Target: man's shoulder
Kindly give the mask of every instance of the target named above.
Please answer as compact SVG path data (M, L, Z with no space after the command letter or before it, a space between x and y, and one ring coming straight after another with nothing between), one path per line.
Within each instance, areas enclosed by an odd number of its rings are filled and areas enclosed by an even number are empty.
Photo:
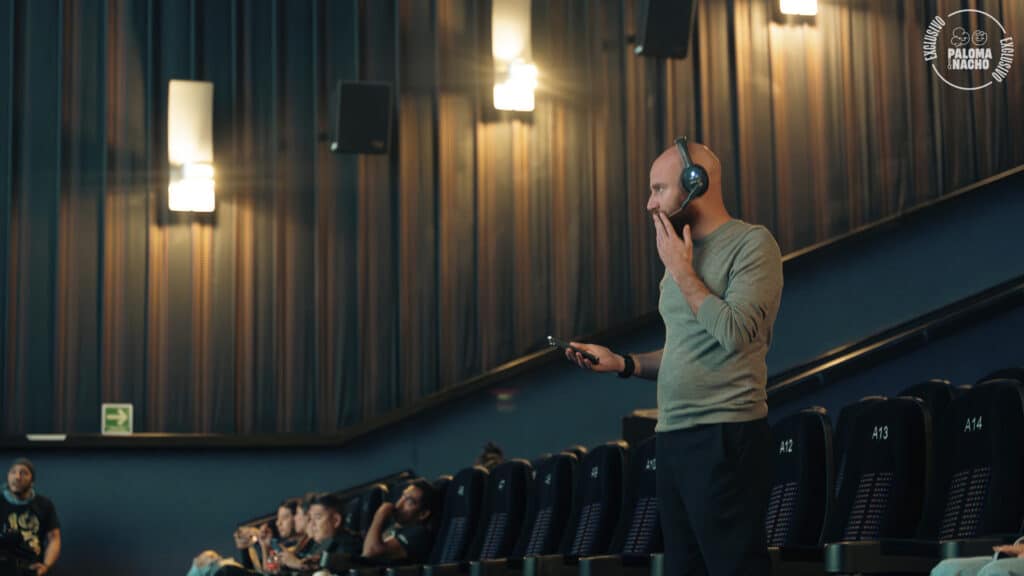
M768 228L760 224L749 223L741 220L736 220L739 224L737 227L737 234L738 242L745 250L769 250L778 252L779 248L776 240L774 236Z
M52 500L43 495L37 493L34 498L32 504L36 505L37 507L42 508L55 509L55 506Z

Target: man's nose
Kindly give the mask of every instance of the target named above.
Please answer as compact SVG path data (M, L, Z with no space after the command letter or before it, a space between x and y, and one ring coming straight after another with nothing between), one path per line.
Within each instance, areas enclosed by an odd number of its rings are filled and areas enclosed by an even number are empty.
M658 207L657 203L652 195L648 200L646 207L647 212L650 213L656 211Z

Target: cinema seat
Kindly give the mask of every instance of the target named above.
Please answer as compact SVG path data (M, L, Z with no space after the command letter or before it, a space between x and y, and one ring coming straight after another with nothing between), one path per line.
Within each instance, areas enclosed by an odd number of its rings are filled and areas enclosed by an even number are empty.
M872 395L864 397L854 403L846 405L840 410L834 431L835 462L836 461L834 493L837 497L844 478L852 436L850 432L856 421L858 414L865 408L873 403L886 400L885 396Z
M485 559L469 563L472 576L496 576L510 574L521 574L524 556L545 555L557 552L566 528L573 504L573 494L579 461L574 453L564 452L549 456L537 464L532 473L532 486L528 493L524 524L515 546L506 558Z
M375 513L381 504L390 496L388 487L384 484L377 484L370 488L360 496L359 505L359 527L358 531L360 538L365 537L366 533L372 522Z
M821 548L823 541L825 522L833 508L834 465L832 427L826 409L819 407L812 407L783 418L772 427L774 459L774 475L765 522L766 536L775 575L822 574Z
M933 565L943 558L966 556L990 555L992 546L1013 541L1018 534L1024 514L1024 452L1020 444L1024 434L1024 391L1016 380L1000 379L980 383L950 403L943 443L936 446L938 475L929 492L917 539L883 539L877 542L861 542L856 548L858 571L864 573L888 573L894 565L902 567L904 572L927 573ZM855 567L850 562L842 568Z
M849 450L846 473L839 491L836 510L828 522L824 560L826 573L857 573L874 567L874 563L865 563L862 551L881 539L900 539L913 537L921 520L932 454L931 416L919 398L900 397L871 403L862 407L849 431ZM891 572L917 572L926 564L910 557L905 563L893 563L888 567Z
M570 517L569 524L558 554L528 556L523 559L522 572L524 576L573 575L578 574L578 558L608 553L623 507L623 478L626 467L627 449L625 442L612 442L594 448L585 457L580 467L574 497L573 511Z
M920 398L933 417L934 431L942 427L937 424L945 414L947 409L953 398L960 394L960 390L952 385L949 380L939 379L929 379L910 386L901 391L897 396L912 397Z
M487 479L481 506L481 516L477 524L478 530L468 553L458 562L423 566L423 574L433 576L450 576L469 572L469 560L492 559L503 558L510 553L521 530L526 507L527 493L532 471L531 465L526 460L509 460L499 465L491 471Z
M488 472L484 467L474 466L463 469L455 475L450 484L442 507L440 527L436 535L429 562L424 566L415 565L388 567L384 573L388 576L401 576L442 573L449 569L443 565L453 564L457 568L458 563L467 559L470 546L477 530L482 510L482 503Z
M660 574L664 571L660 567L652 570L653 566L661 567L660 556L652 564L652 555L662 552L663 543L659 520L656 486L656 438L650 437L630 452L629 460L629 473L626 485L626 506L608 555L579 558L579 576L641 576L649 574Z

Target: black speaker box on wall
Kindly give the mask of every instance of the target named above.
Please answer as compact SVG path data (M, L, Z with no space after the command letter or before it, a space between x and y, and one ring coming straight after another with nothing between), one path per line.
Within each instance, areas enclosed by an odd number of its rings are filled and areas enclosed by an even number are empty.
M686 58L695 23L697 0L637 0L636 30L637 42L634 53L644 56L668 58Z
M336 88L334 117L335 127L330 147L332 152L341 153L388 154L390 146L392 107L392 87L389 83L339 81Z

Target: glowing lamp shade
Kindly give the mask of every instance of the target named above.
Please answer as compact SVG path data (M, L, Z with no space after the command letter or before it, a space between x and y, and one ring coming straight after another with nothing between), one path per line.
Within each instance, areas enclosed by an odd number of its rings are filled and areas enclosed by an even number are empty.
M817 0L779 0L779 8L781 13L785 15L810 16L815 16L818 11Z
M531 0L492 0L492 52L495 70L495 82L493 90L494 107L498 110L526 112L534 110L535 104L534 94L537 87L538 68L532 63L531 28Z
M170 167L170 179L168 187L168 208L172 211L199 212L213 212L215 208L215 185L213 161L213 84L209 82L184 80L170 80L168 92L168 160Z
M537 70L535 66L521 61L517 61L509 64L504 78L495 83L493 91L494 107L499 110L524 111L533 111L535 107L535 90L537 86Z

